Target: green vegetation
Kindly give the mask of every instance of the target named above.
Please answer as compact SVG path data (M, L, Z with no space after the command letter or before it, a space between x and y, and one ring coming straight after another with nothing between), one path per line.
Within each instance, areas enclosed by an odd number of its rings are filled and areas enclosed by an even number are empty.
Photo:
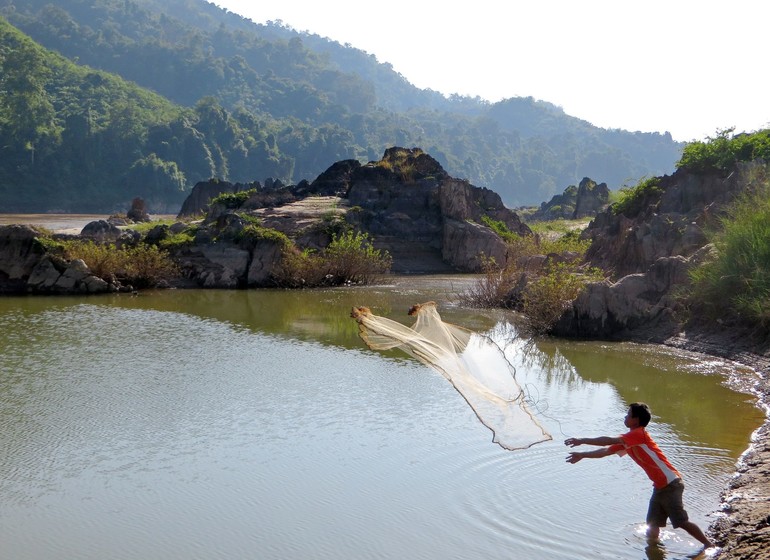
M77 65L41 47L0 18L0 146L4 147L0 166L0 207L7 211L27 212L54 208L58 210L96 212L127 207L134 197L141 197L157 212L176 209L194 184L217 176L228 177L236 181L251 181L259 169L271 176L285 176L292 163L266 142L270 132L265 123L238 111L231 113L225 110L212 98L203 98L192 108L186 109L117 76Z
M274 275L274 280L279 286L293 288L342 285L347 283L358 284L368 284L378 275L388 271L391 264L390 255L374 248L367 234L359 232L348 231L333 237L332 241L320 254L307 249L301 251L293 245L285 246L281 263Z
M513 98L496 104L414 88L392 69L366 53L276 24L257 25L227 13L202 0L56 0L0 3L0 144L0 209L25 212L53 210L99 212L125 209L134 197L143 197L152 213L176 210L195 183L215 178L244 184L274 178L288 184L314 179L337 160L375 161L392 145L424 148L451 175L495 190L509 206L538 203L582 175L600 177L610 185L621 184L625 177L669 172L681 149L668 135L604 131L567 115L557 106L530 98ZM405 166L402 174L408 181L414 171Z
M141 234L144 235L151 230L158 226L170 226L177 221L173 219L164 219L162 220L154 220L146 222L136 223L130 225L130 229L136 231ZM114 215L115 217L124 218L126 217L124 213L123 215Z
M590 239L581 239L581 235L590 222L590 217L576 220L568 220L562 219L536 222L528 224L531 230L538 235L540 242L540 252L547 254L553 253L560 254L569 252L584 255L590 245Z
M493 258L482 255L482 263L481 268L484 275L463 293L460 298L461 302L465 305L483 308L515 308L520 302L514 291L521 277L522 272L519 267L509 266L503 269Z
M590 240L581 240L580 236L590 220L585 219L579 220L556 220L537 222L530 225L530 229L539 236L522 236L510 231L504 222L492 219L486 215L481 218L483 224L491 229L511 246L515 254L522 255L575 253L581 256L584 255L590 244Z
M249 223L238 232L237 241L242 242L246 240L253 242L264 240L274 242L283 247L287 247L293 245L290 239L283 233L275 229L263 227L257 223Z
M744 162L759 159L770 161L770 129L761 130L754 133L733 135L734 129L719 131L716 137L701 141L691 142L684 147L682 156L676 167L694 172L719 172L726 173L735 168L736 162Z
M388 153L386 157L381 158L376 165L392 172L398 175L404 183L410 183L415 180L416 168L415 159L424 153L421 149L417 148L411 151L406 149L393 150Z
M770 239L770 180L765 176L754 178L748 189L730 208L721 222L722 229L710 233L715 254L713 259L692 270L691 275L693 284L687 298L693 311L721 321L737 320L750 324L758 325L767 330L770 326Z
M336 210L331 210L324 213L321 220L320 227L323 232L332 237L339 236L346 234L351 231L352 227L349 222L345 219L345 216Z
M323 258L314 251L309 249L301 250L292 244L283 249L280 262L272 273L272 277L277 286L285 288L311 288L325 285L326 277L326 267Z
M239 208L252 196L258 191L255 189L249 189L249 190L232 193L221 193L210 201L210 206L221 205L228 209L235 209Z
M324 258L328 264L328 268L332 283L337 284L347 283L367 284L377 275L385 272L391 268L391 258L388 254L374 248L367 233L348 231L333 237L332 241L324 250Z
M131 285L137 288L144 288L157 286L163 281L171 279L179 273L177 267L170 258L167 252L154 246L141 243L133 247L117 249L114 244L98 244L88 240L66 241L60 246L64 257L69 260L82 258L93 274L107 281L118 280L125 285Z
M196 234L198 230L198 226L190 226L177 233L169 233L166 237L159 241L158 246L161 249L166 250L170 250L186 246L190 246L194 244Z
M586 283L600 280L604 276L600 270L582 265L583 257L590 243L579 239L581 230L571 229L558 236L551 236L538 243L534 236L508 236L510 257L507 266L501 267L492 258L485 258L482 265L483 277L460 298L465 304L480 307L494 307L513 308L522 312L527 318L529 328L534 333L545 333L556 322L567 307L577 296ZM551 257L544 260L539 271L533 274L527 271L528 263L542 255L554 253ZM501 224L487 218L485 223L497 231Z
M545 254L559 254L574 253L583 256L590 245L590 239L581 239L581 230L571 230L555 238L546 237L541 239L540 244L541 251Z
M551 328L575 299L587 283L600 281L603 277L603 273L599 269L578 266L575 262L555 262L547 264L543 272L526 284L523 294L522 311L527 318L530 330L536 333L545 333Z
M481 219L482 223L491 229L506 242L513 243L517 241L522 237L511 231L503 221L495 220L484 214Z
M663 192L660 186L660 177L644 178L634 187L626 189L621 189L618 195L617 200L611 207L615 214L623 214L630 218L635 217L651 203L657 200Z

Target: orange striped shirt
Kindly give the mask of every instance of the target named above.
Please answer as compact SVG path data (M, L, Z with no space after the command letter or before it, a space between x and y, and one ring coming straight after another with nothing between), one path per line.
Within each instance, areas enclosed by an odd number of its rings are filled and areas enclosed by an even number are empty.
M643 426L632 430L620 436L624 443L610 446L609 450L622 456L628 454L645 472L652 481L654 487L659 489L664 487L677 478L682 478L680 473L674 468L647 432Z

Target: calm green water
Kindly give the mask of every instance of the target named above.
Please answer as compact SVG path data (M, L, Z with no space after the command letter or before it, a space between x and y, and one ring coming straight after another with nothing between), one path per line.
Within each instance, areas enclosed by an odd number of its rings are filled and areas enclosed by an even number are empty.
M565 437L621 434L627 402L647 400L655 415L649 430L686 478L685 499L692 519L705 528L713 519L720 492L762 418L751 397L730 391L723 383L728 366L718 361L635 345L546 341L511 344L507 351L554 441L511 453L497 446L463 400L439 374L402 355L369 351L359 339L349 308L359 304L409 325L406 309L414 303L437 300L443 319L479 331L510 329L506 313L463 309L452 302L472 279L461 277L395 278L389 286L318 291L177 291L85 298L3 298L0 307L0 557L16 560L321 559L597 559L683 558L698 548L684 532L665 531L663 551L645 552L643 525L650 482L628 458L615 457L567 465Z

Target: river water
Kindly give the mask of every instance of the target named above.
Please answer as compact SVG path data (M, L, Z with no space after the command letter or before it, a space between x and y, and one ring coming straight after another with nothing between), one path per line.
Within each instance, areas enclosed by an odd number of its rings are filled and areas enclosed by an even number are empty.
M704 528L713 520L721 492L763 417L752 397L728 389L725 374L739 371L728 363L656 347L549 340L511 344L509 356L535 404L538 417L554 439L522 451L507 451L494 444L490 434L443 376L400 353L367 350L349 313L353 305L366 305L376 313L410 324L406 311L411 304L435 300L444 320L481 332L508 327L513 317L505 312L464 309L455 302L472 277L393 277L383 286L311 291L165 291L80 298L6 297L0 302L0 557L15 560L311 560L420 559L435 560L684 558L699 548L684 531L664 530L662 547L648 547L642 532L651 483L629 458L612 457L566 464L565 437L620 434L627 403L644 399L655 414L649 430L686 479L685 501L692 519Z

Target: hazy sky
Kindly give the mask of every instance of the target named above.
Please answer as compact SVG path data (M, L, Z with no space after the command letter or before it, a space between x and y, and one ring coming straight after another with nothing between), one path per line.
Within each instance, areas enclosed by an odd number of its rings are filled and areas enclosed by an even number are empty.
M565 112L601 127L645 131L670 132L676 140L703 139L731 126L738 131L752 131L770 126L770 98L768 94L767 37L770 30L770 3L765 0L495 0L475 0L458 3L442 0L214 0L215 4L259 23L278 20L299 31L308 31L374 54L379 62L388 62L412 84L447 94L458 93L494 101L517 96L529 96L561 106Z

